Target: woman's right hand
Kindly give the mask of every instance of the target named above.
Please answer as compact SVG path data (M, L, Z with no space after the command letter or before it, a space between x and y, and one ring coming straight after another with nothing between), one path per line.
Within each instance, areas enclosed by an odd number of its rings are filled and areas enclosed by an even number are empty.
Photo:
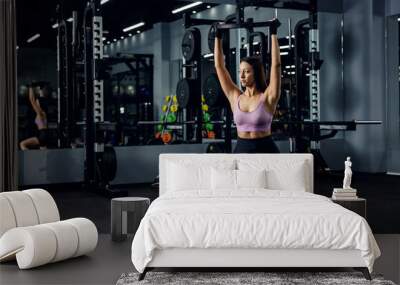
M271 35L277 35L277 31L278 27L282 24L281 23L277 18L273 18L271 21L270 32Z

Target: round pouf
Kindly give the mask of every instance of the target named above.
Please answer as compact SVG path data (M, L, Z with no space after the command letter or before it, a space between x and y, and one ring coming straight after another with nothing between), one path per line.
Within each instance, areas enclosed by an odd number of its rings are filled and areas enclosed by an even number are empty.
M124 241L129 233L135 234L139 226L141 220L145 214L150 204L150 199L142 197L123 197L119 198L115 198L111 200L111 236L113 241Z

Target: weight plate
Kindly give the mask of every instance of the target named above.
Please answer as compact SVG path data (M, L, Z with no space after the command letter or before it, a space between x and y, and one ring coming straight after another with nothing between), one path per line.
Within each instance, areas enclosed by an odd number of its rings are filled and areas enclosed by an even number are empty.
M170 113L169 115L168 113L167 120L168 123L172 123L176 122L176 117L174 113Z
M187 79L182 79L177 83L176 94L178 103L180 108L186 108L188 104L189 103L191 90L190 85L190 81Z
M207 131L212 131L214 129L214 125L211 123L206 123L205 127Z
M210 114L208 113L204 113L203 116L203 121L205 122L209 122L211 118Z
M198 59L201 53L201 37L199 29L195 28L191 28L187 30L186 30L184 35L182 39L182 54L186 61L190 61Z
M162 140L165 144L169 143L172 139L172 135L168 132L164 132L166 133L162 134Z
M220 85L217 75L214 73L212 73L207 76L203 82L203 94L205 98L205 101L208 106L215 106L219 105L222 101L223 92Z

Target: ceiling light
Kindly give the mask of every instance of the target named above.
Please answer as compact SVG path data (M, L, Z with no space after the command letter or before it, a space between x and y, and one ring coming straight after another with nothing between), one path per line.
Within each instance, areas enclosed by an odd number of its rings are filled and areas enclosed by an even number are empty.
M132 34L130 32L129 35L128 33L129 37L132 37Z
M180 12L197 6L203 3L202 1L199 1L183 6L172 11L172 14L175 14Z
M102 40L105 41L106 39L106 37L103 37Z
M100 4L102 5L110 1L111 0L101 0Z
M145 25L145 23L143 22L139 22L141 23L138 23L134 25L127 27L123 29L123 32L126 32L134 29Z
M110 41L107 41L107 44L110 44Z
M207 9L210 9L212 7L209 5L207 5Z
M117 41L114 37L113 41L116 42Z
M140 32L140 30L138 30L137 33L138 35Z
M73 18L71 17L67 19L68 22L72 22L73 20Z
M28 39L27 42L28 43L29 43L35 40L40 37L40 34L35 34L35 35Z
M121 39L124 39L123 35L122 37L121 35Z
M207 54L206 54L202 57L207 58L211 57L215 54L212 53L209 53Z
M56 23L52 25L53 30L54 29L58 28L59 24L58 26L58 23Z
M194 14L197 12L194 10L191 12Z
M280 55L288 55L288 52L281 52Z

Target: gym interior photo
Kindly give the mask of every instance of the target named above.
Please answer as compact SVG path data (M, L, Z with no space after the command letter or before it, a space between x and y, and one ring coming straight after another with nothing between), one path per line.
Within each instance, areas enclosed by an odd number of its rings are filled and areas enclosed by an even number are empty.
M400 284L400 0L151 0L0 0L0 284L277 284Z

